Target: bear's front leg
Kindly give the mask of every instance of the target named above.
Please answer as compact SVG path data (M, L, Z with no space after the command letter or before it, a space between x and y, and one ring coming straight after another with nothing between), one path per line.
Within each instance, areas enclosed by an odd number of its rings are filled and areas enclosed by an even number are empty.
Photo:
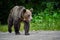
M15 20L14 23L15 34L18 35L20 35L19 28L20 30L20 24L19 20Z
M29 35L29 29L30 25L29 22L24 21L24 23L25 35Z

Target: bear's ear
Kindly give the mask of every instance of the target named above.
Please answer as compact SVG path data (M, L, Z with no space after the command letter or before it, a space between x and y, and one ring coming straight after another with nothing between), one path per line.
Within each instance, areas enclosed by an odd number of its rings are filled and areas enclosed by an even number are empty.
M23 13L27 12L26 11L26 9L23 9Z
M33 12L33 8L31 8L30 11Z

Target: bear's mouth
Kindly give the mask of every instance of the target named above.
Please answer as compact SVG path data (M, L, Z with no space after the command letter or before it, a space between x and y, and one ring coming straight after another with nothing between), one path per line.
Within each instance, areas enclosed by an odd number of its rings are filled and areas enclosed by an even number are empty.
M25 21L29 21L30 23L31 19L22 19Z

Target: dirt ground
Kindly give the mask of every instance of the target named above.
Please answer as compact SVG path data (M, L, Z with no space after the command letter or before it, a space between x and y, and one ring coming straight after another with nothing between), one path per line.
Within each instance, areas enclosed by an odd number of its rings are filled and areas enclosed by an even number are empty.
M30 35L26 35L28 36L24 35L24 32L21 32L21 35L15 35L15 33L14 32L10 33L6 32L0 32L0 40L60 40L60 31L30 31Z

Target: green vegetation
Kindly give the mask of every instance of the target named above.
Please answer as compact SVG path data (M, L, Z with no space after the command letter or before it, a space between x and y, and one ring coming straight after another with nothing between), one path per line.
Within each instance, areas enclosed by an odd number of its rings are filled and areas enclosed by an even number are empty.
M29 9L32 7L34 10L33 10L33 14L32 15L33 15L33 18L30 24L30 25L31 26L30 29L31 31L34 30L37 31L37 30L56 30L57 31L57 30L60 30L60 3L59 2L53 1L53 2L44 2L39 0L37 1L36 2L34 0L32 0L29 3L25 3L25 0L24 1L21 1L19 2L18 0L17 3L18 5L22 5ZM8 16L9 10L14 6L13 1L10 0L8 4L8 6L6 6L7 5L7 2L6 2L6 5L2 6L2 7L4 7L5 9L2 9L3 11L2 10L0 15L1 17L0 18L1 20L0 20L0 31L6 32L8 28L8 26L7 25L1 25L2 23L6 23L6 21ZM21 24L21 29L20 30L22 31L25 28L23 27L23 23ZM14 32L14 28L12 28ZM4 14L6 14L4 15ZM35 2L35 3L34 2Z
M0 25L0 31L3 32L7 32L8 30L8 25L7 24L5 25ZM20 30L23 31L24 27L24 25L25 24L21 23L21 27ZM12 26L12 31L14 31L14 26Z
M7 25L0 25L0 31L2 32L6 32L8 28Z
M45 14L46 15L42 14L45 12L41 12L41 13L33 17L33 19L31 23L31 30L60 30L60 14L56 13L56 11L53 15Z

